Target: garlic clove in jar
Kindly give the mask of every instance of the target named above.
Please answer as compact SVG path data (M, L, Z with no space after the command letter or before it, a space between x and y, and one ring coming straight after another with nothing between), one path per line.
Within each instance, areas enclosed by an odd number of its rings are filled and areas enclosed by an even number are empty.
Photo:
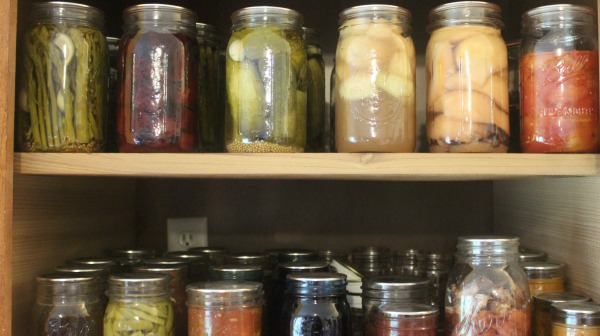
M74 55L75 51L75 47L71 38L67 35L63 33L56 32L52 40L52 44L54 44L60 50L63 57L64 63L66 64L70 63Z

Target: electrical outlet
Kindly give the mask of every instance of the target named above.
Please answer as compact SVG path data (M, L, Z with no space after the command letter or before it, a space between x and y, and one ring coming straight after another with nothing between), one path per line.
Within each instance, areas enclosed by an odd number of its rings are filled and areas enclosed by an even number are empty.
M207 225L207 217L191 217L189 218L171 218L167 219L167 228L168 250L171 251L186 250L192 247L201 247L208 246Z

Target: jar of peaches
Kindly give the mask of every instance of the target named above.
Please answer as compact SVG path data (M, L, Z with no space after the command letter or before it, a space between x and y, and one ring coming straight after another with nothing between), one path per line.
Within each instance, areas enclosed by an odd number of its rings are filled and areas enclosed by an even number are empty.
M431 34L426 51L427 92L426 107L427 114L426 125L430 152L507 152L510 138L509 122L508 67L507 47L501 35L502 24L500 7L490 3L478 1L462 1L445 4L434 8L430 13L428 30Z
M337 47L335 63L335 87L334 91L335 109L335 144L338 152L413 152L415 144L415 51L411 36L411 13L404 8L388 5L365 5L346 9L340 15L340 35Z

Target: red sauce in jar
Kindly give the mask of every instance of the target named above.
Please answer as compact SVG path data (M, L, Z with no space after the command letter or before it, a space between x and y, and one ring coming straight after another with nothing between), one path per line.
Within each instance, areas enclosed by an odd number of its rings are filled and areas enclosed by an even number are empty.
M231 310L211 310L194 307L188 307L188 335L230 336L261 336L262 308L251 308Z

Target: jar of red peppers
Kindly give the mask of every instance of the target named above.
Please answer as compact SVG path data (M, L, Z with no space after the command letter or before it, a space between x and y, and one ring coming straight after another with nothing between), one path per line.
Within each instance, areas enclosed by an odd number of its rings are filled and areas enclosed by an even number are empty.
M531 299L526 275L517 262L519 238L495 236L483 236L481 237L460 237L457 246L456 262L450 274L446 289L445 311L446 335L450 336L493 335L529 335L531 328Z
M157 4L142 4L127 8L124 12L124 33L121 42L118 66L120 93L119 91L117 124L118 148L120 152L194 152L197 147L197 64L196 15L191 10L176 6Z
M232 14L232 34L226 51L226 61L227 111L225 121L225 144L228 152L249 152L253 153L276 152L303 152L306 140L307 96L307 69L306 52L301 28L303 19L300 13L290 9L266 6L260 6L241 9Z
M365 336L397 336L401 335L420 336L438 336L438 308L430 305L422 304L386 304L379 307L374 315L373 322L367 326Z
M188 310L188 335L225 336L239 335L250 336L261 336L263 295L262 284L254 282L228 280L224 281L203 282L191 284L187 286Z
M568 152L591 153L596 152L600 145L600 128L598 104L598 46L596 17L594 9L577 5L564 4L538 7L523 14L523 41L520 62L521 94L521 144L523 152L534 153L547 153Z

